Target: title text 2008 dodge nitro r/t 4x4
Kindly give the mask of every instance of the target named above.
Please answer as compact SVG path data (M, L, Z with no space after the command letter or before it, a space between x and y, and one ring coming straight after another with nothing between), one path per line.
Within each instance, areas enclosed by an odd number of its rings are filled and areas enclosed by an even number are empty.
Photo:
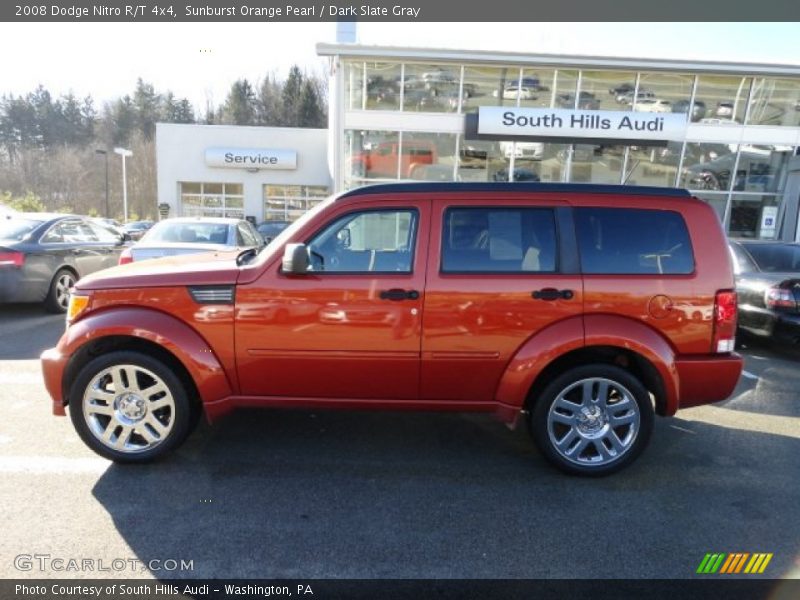
M726 399L735 388L743 363L733 351L737 317L734 281L724 234L713 208L679 189L553 184L399 184L365 187L331 198L304 215L262 251L162 259L113 268L80 280L71 298L67 330L56 347L42 354L45 379L56 415L64 415L67 404L78 434L95 452L119 462L142 462L161 456L184 441L202 411L210 421L238 406L472 411L490 412L512 426L523 416L546 459L565 471L588 475L612 473L635 460L649 440L655 414L672 416L678 409Z

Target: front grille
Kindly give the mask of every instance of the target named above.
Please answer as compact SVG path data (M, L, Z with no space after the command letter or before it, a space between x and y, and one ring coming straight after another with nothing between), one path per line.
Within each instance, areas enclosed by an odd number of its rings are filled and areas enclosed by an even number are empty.
M193 300L200 304L233 304L234 298L234 286L192 286L188 288Z

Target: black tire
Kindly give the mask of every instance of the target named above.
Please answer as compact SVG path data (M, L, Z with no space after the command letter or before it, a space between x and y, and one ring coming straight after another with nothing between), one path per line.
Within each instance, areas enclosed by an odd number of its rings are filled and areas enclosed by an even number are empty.
M61 268L56 273L51 281L44 303L45 308L48 312L56 314L62 314L67 312L69 297L64 291L74 286L77 280L75 273L69 269L65 268Z
M637 378L622 368L605 364L591 364L568 370L550 382L539 397L533 399L534 405L529 416L530 431L538 448L549 462L566 473L587 476L603 476L617 472L634 462L648 444L653 428L654 412L649 393ZM583 405L575 404L574 418L569 416L570 408L562 409L565 400L575 400L578 393L584 398L583 389L588 386L590 402L595 402L595 388L600 398L600 385L608 381L608 399L612 402L602 407L587 406L588 413L583 411ZM638 422L612 426L611 419L616 423L629 419L633 421L638 413ZM576 424L570 426L559 421L561 417ZM557 439L564 445L563 454L556 443ZM564 456L571 448L574 453L570 459ZM612 440L621 444L616 450ZM605 449L604 453L598 443Z
M116 351L94 358L82 368L69 389L69 413L74 426L81 439L94 451L101 456L119 463L146 463L162 457L182 444L195 426L202 411L190 401L185 386L170 366L152 357L137 351ZM126 377L127 384L123 389L105 393L110 397L114 397L111 417L96 413L84 402L84 395L91 385L103 382L99 387L93 387L94 395L112 385L113 375L106 370L124 365L133 370L135 383L130 385L131 377ZM117 431L117 441L128 431L124 448L118 449L112 447L112 439L105 443L101 439L100 429L107 433L112 426ZM142 415L133 415L138 421L131 421L125 410L137 411L136 403L147 407ZM162 397L159 393L147 394L147 390L158 383L163 385L166 391ZM172 404L153 410L149 409L165 399L171 398ZM107 404L90 404L103 411L110 401L102 399L96 400ZM146 388L136 395L134 388L138 389L143 381ZM157 436L158 440L154 441L145 438ZM160 428L166 429L166 433L160 434ZM156 419L161 427L156 429Z

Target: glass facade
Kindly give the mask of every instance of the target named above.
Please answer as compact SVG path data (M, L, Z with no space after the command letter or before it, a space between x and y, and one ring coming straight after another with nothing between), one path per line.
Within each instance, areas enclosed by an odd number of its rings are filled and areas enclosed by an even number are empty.
M181 216L188 216L244 218L244 200L243 187L241 183L180 182L180 194Z
M329 193L327 186L283 185L267 184L263 186L264 221L293 221L327 197Z
M386 124L384 129L345 128L341 180L344 190L379 181L416 180L445 181L560 181L672 187L683 186L713 206L732 235L769 238L774 232L760 228L765 207L769 214L780 204L785 185L788 158L796 152L796 135L792 144L763 145L763 134L754 135L762 144L742 143L747 137L725 131L732 125L800 128L800 78L758 76L750 74L693 73L661 69L646 71L531 65L396 61L373 62L343 58L344 73L343 90L347 112L388 110L378 122ZM556 143L549 141L490 141L466 139L462 127L456 130L451 117L478 112L479 106L496 106L628 111L685 114L689 127L686 139L669 141L665 146L583 144L577 139ZM692 139L693 126L719 129L720 133ZM408 126L412 113L424 120L424 127ZM442 129L430 125L441 118ZM718 138L727 142L700 141Z

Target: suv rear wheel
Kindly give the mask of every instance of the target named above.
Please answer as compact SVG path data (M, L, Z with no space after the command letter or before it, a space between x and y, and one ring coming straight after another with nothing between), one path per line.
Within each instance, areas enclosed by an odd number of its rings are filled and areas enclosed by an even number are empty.
M595 476L606 475L620 470L635 460L648 443L652 431L654 410L648 392L639 380L627 371L613 365L595 364L570 369L550 382L539 397L530 415L531 432L537 445L548 461L563 471L574 474Z
M76 430L85 443L101 456L118 462L129 463L147 462L162 456L177 447L189 434L196 420L184 386L173 370L163 363L142 353L133 351L117 351L93 359L80 371L70 390L70 415Z

